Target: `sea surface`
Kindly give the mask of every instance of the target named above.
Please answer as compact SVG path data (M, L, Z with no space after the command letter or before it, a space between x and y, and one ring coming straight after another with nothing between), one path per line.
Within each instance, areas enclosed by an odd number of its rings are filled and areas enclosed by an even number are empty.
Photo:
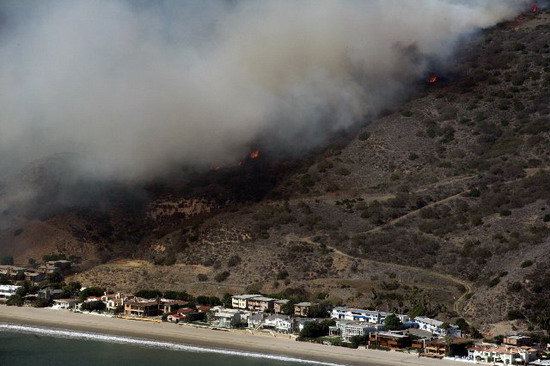
M278 356L263 354L183 345L151 340L84 332L0 323L0 366L28 366L32 365L41 366L112 366L116 365L143 366L170 366L174 365L189 366L209 366L213 365L234 366L294 366L317 365L335 365L327 363L313 362L290 357Z

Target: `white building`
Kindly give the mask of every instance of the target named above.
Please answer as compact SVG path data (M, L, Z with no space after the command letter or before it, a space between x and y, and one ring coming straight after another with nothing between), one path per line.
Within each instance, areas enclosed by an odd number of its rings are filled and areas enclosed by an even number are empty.
M264 320L264 328L271 328L278 332L282 333L286 333L288 334L292 333L293 327L293 321L290 316L282 315L271 315Z
M418 324L420 330L424 330L430 332L434 335L441 336L445 336L460 337L461 335L460 329L455 325L448 325L447 329L442 328L444 322L438 320L425 317L415 317L414 322Z
M243 323L247 323L247 318L251 315L249 312L245 312L238 309L231 309L220 307L214 307L212 310L212 317L214 321L214 325L216 325L221 328L231 328Z
M0 285L0 301L7 301L11 296L15 295L17 291L22 286L8 285Z
M52 308L57 309L73 309L77 308L78 300L70 299L56 299L52 301L55 303L52 306Z
M392 313L381 312L374 310L370 310L354 308L342 307L334 307L331 313L331 318L341 320L345 320L359 322L367 322L373 324L383 324L386 317ZM401 322L406 322L411 319L406 315L399 314L395 314Z
M345 342L349 342L353 336L367 336L371 332L376 332L384 330L384 326L380 324L374 324L372 325L365 322L358 322L343 320L336 322L336 326L330 329L332 334L339 335Z
M491 363L492 364L497 363L505 365L523 365L535 360L537 354L537 350L528 346L516 347L518 346L503 345L499 346L494 344L479 344L474 347L468 349L468 358L470 361Z

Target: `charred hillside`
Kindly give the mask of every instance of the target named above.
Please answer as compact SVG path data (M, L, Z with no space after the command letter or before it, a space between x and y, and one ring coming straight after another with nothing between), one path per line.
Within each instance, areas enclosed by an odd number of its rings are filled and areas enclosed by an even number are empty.
M35 218L5 213L10 225L1 233L2 254L13 254L20 263L49 252L60 252L83 259L83 271L75 276L79 281L118 289L155 288L217 294L241 291L294 294L304 298L403 312L421 308L427 314L450 318L461 316L484 327L501 322L503 326L534 329L547 327L550 302L548 280L550 233L550 13L539 11L489 29L468 41L443 74L437 69L438 82L421 81L414 97L393 112L375 120L358 132L300 159L247 158L240 166L221 167L139 187L144 199L116 201L122 195L106 196L100 208L68 209L46 217Z

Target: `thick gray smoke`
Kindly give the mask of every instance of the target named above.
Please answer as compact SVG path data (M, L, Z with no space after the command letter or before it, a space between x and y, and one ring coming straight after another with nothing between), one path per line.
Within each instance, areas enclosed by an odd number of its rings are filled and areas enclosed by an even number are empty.
M522 0L349 0L176 1L70 0L30 1L4 1L0 6L0 169L16 168L21 164L55 153L74 152L87 157L86 173L109 179L127 181L152 177L180 165L210 166L234 162L246 154L258 138L308 146L323 139L327 133L344 128L391 105L403 95L409 84L424 74L430 59L445 59L452 55L455 43L460 37L513 16L530 2Z

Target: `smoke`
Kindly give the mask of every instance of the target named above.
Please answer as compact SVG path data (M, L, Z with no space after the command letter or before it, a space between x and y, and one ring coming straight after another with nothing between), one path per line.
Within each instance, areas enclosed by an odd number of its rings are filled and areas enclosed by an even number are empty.
M287 150L297 145L301 149L316 145L332 132L346 128L368 116L372 116L403 98L411 84L425 73L429 62L451 57L456 43L460 38L514 16L530 2L521 0L345 0L181 1L65 0L35 1L20 0L0 3L0 171L15 170L23 164L51 154L70 152L85 156L79 167L88 176L121 181L138 181L159 175L183 165L202 167L235 162L243 157L258 138Z

